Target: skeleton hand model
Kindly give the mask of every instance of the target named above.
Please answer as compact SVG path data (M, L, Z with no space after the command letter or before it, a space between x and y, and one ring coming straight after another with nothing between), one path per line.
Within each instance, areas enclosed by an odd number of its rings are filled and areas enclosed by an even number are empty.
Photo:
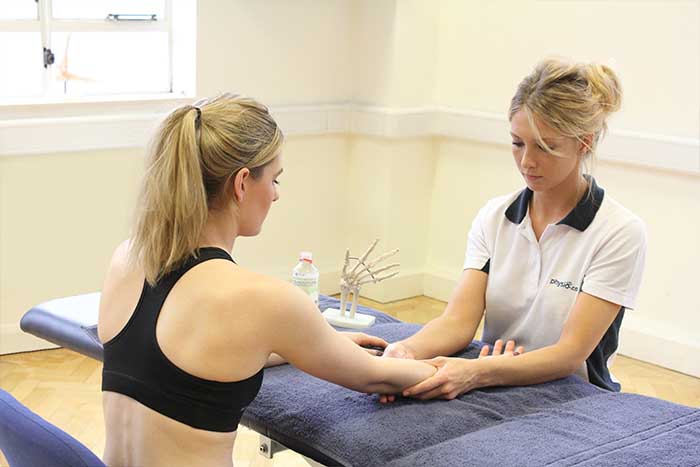
M346 327L364 328L374 323L374 317L365 315L357 315L356 311L360 287L369 283L377 283L397 275L400 264L395 263L380 267L379 264L394 256L399 250L397 249L387 252L374 259L369 258L379 241L377 238L361 257L350 256L350 251L346 250L344 264L341 275L340 287L341 291L340 310L329 309L323 314L333 324ZM351 308L348 317L346 311L349 295L352 294ZM351 262L355 262L354 266L350 270Z
M374 270L375 266L393 256L400 250L396 249L383 254L371 261L368 258L380 240L376 239L360 258L351 256L349 250L346 250L345 260L341 276L340 289L341 287L341 301L340 308L341 316L345 316L347 299L349 294L352 293L352 304L350 312L350 320L355 318L356 310L360 287L368 283L377 283L397 275L398 271L390 272L391 270L399 267L400 263L394 263ZM348 272L349 265L352 260L356 261L354 267Z

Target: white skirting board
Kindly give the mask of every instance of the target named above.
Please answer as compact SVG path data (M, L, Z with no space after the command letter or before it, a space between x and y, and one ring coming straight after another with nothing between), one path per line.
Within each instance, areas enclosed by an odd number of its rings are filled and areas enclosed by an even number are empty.
M619 353L626 356L667 368L689 375L700 378L700 340L697 335L693 338L687 335L687 330L674 328L656 320L647 320L639 319L634 316L635 311L630 311L625 316L620 334L620 342Z
M59 346L21 331L18 324L7 324L0 326L0 355L23 352L57 348Z

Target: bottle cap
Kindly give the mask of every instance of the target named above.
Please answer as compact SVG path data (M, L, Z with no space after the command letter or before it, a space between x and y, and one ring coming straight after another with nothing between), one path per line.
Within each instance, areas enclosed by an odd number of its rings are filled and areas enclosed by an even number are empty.
M299 258L302 262L303 261L310 263L313 263L313 257L312 252L306 251L301 251L300 254Z

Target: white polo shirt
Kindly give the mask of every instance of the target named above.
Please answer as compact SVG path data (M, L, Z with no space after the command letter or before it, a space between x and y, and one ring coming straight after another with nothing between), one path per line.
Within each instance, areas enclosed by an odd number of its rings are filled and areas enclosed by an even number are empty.
M559 223L547 226L538 242L533 231L528 206L533 193L528 189L493 199L480 210L470 229L464 269L479 269L488 273L483 341L492 343L497 339L513 339L528 351L555 344L559 339L566 320L580 291L620 305L620 312L591 355L577 372L581 377L603 388L619 391L620 387L610 374L608 366L617 349L620 325L626 308L634 308L644 266L646 247L645 226L639 218L612 199L592 180L591 197L587 192L576 207Z

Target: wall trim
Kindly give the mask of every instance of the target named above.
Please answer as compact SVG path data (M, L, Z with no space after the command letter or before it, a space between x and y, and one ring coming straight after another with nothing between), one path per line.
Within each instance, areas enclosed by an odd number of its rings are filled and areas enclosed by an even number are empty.
M155 128L160 116L155 114L135 114L133 115L95 116L27 119L4 121L0 122L0 156L44 154L89 150L146 147L151 133Z
M271 111L287 135L298 136L346 133L364 136L390 138L444 137L500 145L510 145L506 115L445 107L418 107L410 108L363 106L350 103L272 107ZM59 116L54 108L50 118L32 118L31 108L5 115L0 121L0 156L26 155L73 151L133 147L145 147L154 129L170 107L188 102L187 98L161 102L150 110L142 103L115 103L113 107L103 104L98 108L84 104L76 109L70 107L66 117ZM680 137L624 130L612 130L600 145L599 154L601 160L700 175L700 139Z
M350 106L348 110L350 115L348 131L353 134L392 138L404 138L432 136L461 139L483 143L510 146L507 116L495 113L439 107L399 108ZM628 164L650 168L657 168L691 174L700 175L700 138L688 138L641 132L613 129L603 140L598 150L599 160Z

